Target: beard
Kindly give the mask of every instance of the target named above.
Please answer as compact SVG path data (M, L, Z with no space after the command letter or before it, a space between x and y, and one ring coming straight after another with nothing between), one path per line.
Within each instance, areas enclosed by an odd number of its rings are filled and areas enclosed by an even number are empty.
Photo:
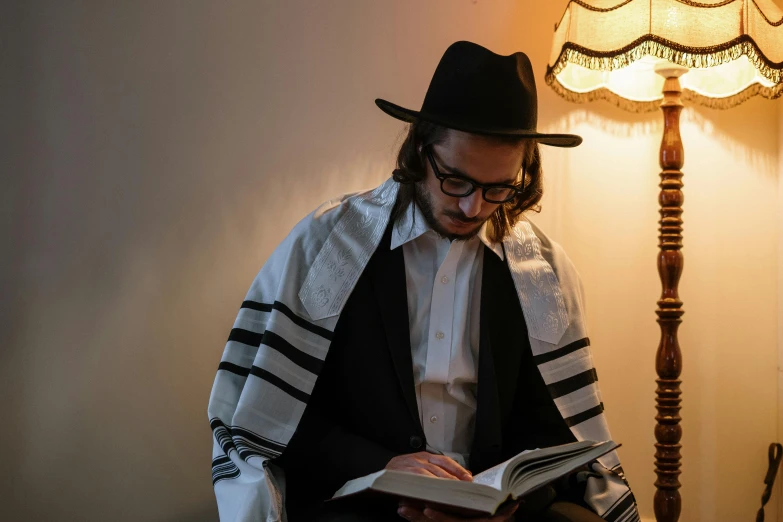
M435 231L438 235L451 241L464 241L475 237L478 233L481 227L487 219L469 218L460 211L443 210L442 214L447 217L451 217L467 223L475 223L475 228L466 233L459 234L448 231L438 219L435 215L434 205L431 197L428 191L424 189L421 183L417 183L413 185L414 191L414 200L431 229Z

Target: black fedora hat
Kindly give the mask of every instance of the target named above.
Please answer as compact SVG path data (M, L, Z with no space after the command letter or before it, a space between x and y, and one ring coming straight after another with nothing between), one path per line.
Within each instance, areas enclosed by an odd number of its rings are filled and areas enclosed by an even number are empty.
M561 147L574 147L582 143L582 137L570 134L546 134L537 131L537 95L533 71L529 58L521 51L508 56L498 55L475 43L461 41L453 44L446 50L435 71L420 111L407 109L382 99L374 100L378 107L392 117L410 123L421 120L457 130L479 134L529 137L543 144Z

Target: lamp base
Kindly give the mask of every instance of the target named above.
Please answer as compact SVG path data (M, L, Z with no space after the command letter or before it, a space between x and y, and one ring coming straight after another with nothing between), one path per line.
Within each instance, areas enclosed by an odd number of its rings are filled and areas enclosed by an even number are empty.
M682 205L684 201L682 190L684 151L679 128L679 117L683 108L679 78L687 69L683 67L672 67L666 66L655 69L666 78L663 89L664 99L661 105L664 118L664 129L659 158L661 169L660 215L658 269L662 285L662 292L656 312L661 331L661 337L656 357L657 386L656 393L657 423L655 429L655 470L657 477L655 484L657 490L654 499L654 510L657 522L677 522L681 509L680 487L681 445L682 428L680 424L681 395L680 380L682 357L677 335L683 313L682 304L678 294L678 285L683 268L682 241Z

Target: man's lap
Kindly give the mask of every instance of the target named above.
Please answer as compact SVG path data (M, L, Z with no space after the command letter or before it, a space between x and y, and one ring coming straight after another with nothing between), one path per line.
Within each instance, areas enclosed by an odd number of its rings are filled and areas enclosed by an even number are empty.
M365 522L369 521L388 522L399 522L403 520L396 512L398 503L396 499L388 497L372 497L368 499L364 498L345 499L335 502L323 502L319 507L302 511L289 509L289 522L335 522L339 521L352 522Z
M326 503L318 510L289 519L290 522L302 522L306 521L319 522L399 522L403 520L396 512L397 501L391 499L367 503ZM516 519L520 522L602 522L601 518L591 511L577 504L561 501L556 501L545 510L537 515L529 516L521 515Z

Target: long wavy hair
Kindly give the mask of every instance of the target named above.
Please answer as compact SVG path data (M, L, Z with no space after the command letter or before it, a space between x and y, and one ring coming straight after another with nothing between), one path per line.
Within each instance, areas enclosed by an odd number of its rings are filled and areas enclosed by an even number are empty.
M511 201L501 204L489 219L492 225L489 237L493 242L501 242L525 211L540 212L541 208L539 204L543 194L543 185L541 161L538 143L519 136L485 136L490 140L513 145L520 145L527 142L523 162L521 166L524 178L519 180L515 185L522 187L524 179L524 190ZM390 218L395 222L408 208L415 199L415 185L423 181L427 173L424 147L441 143L446 137L449 129L424 121L418 121L409 125L408 132L398 152L393 178L401 184L399 194Z

